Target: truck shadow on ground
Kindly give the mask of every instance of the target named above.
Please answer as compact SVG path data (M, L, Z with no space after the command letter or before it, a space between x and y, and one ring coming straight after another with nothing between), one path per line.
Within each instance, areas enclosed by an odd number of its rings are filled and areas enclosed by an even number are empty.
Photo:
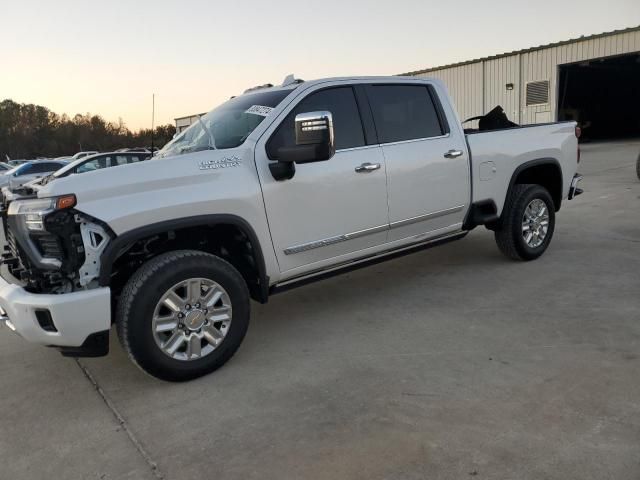
M460 295L459 284L460 278L477 278L479 282L488 281L496 269L509 268L518 264L503 257L496 248L491 232L480 229L464 239L432 249L424 250L316 282L272 296L265 306L252 301L252 321L245 341L229 364L214 374L194 382L211 381L224 370L241 368L270 352L291 353L308 349L317 350L332 342L332 338L339 330L348 331L355 337L371 328L385 328L381 316L387 316L391 322L395 320L391 303L400 304L403 316L423 317L427 322L429 309L455 306L458 302L452 297ZM112 332L110 356L102 359L81 361L100 374L107 369L106 363L111 364L109 370L125 371L139 382L157 384L157 380L149 378L130 363L120 346L116 335Z

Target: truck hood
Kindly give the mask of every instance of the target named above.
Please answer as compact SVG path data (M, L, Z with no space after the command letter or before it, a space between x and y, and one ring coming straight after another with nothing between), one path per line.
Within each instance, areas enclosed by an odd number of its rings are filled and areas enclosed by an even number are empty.
M42 198L74 193L78 199L76 209L108 223L116 233L133 228L138 224L144 224L192 215L201 215L203 210L211 209L211 201L216 197L236 198L240 190L260 188L247 179L257 178L252 145L234 149L210 150L157 159L63 177L36 187L38 196Z

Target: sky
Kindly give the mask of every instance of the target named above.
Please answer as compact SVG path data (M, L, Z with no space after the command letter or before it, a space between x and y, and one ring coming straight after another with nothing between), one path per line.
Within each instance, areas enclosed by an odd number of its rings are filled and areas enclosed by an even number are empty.
M392 0L347 0L299 1L137 0L0 0L0 98L43 105L60 114L93 113L113 122L121 118L130 129L150 128L152 96L155 92L155 124L173 123L175 117L205 112L247 88L264 83L280 83L290 72L303 79L353 75L391 75L612 30L640 25L640 0Z

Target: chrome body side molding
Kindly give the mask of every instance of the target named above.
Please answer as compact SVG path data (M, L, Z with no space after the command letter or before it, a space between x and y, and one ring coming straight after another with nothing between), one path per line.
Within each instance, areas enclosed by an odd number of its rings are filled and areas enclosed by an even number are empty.
M460 211L465 207L463 205L458 206L435 212L406 219L394 222L390 224L390 228L396 228L430 219L432 219L451 214L456 213Z
M327 246L368 235L373 234L423 221L440 217L459 212L464 208L464 204L455 207L394 222L389 225L382 225L358 231L335 236L306 243L289 247L283 250L286 255L291 255L318 248Z
M284 254L289 255L294 254L318 248L353 239L372 234L382 232L388 229L388 225L382 225L380 226L374 227L358 231L332 237L290 247L284 249Z
M360 265L398 255L404 252L410 252L417 249L438 245L445 242L459 239L464 237L469 232L462 230L458 230L451 233L437 235L427 240L418 240L425 235L423 234L413 237L415 242L395 248L370 255L357 259L345 261L329 267L323 268L297 276L271 286L273 290L285 289L295 284L303 283L317 277L321 277ZM461 227L462 224L454 224Z

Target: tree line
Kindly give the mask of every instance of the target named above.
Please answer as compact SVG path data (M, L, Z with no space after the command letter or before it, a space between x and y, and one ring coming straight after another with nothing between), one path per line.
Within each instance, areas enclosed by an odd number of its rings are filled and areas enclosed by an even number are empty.
M70 155L82 150L111 151L121 148L142 147L151 147L152 129L142 129L136 132L130 131L120 118L117 123L105 121L100 115L80 114L70 117L65 114L59 115L43 106L31 104L20 104L8 99L0 102L0 161L5 161L7 156L11 159L33 159L43 157L49 158ZM176 131L174 125L168 124L154 128L154 146L161 147L171 139Z

